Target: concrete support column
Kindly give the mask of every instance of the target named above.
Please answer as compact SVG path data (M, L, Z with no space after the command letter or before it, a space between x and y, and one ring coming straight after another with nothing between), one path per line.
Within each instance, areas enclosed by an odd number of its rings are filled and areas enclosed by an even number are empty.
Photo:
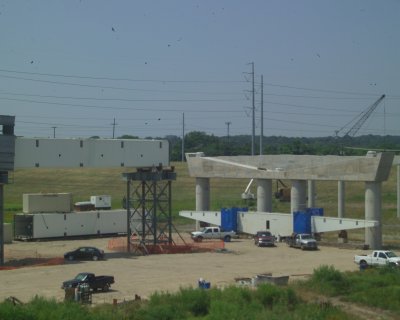
M272 180L268 179L257 179L257 211L262 212L272 212Z
M381 221L382 223L381 214L381 182L365 182L365 220L376 220L380 224L376 227L370 228L365 228L365 243L369 245L370 249L380 249L382 246L382 232Z
M307 185L306 180L292 180L291 183L292 183L291 192L291 214L295 211L304 211L306 208L307 203L306 200L306 195Z
M397 167L397 218L400 218L400 164L398 164Z
M308 193L308 208L314 208L315 206L315 181L313 180L308 180L308 189L307 187Z
M210 179L208 178L201 178L197 177L196 180L196 211L205 211L209 210L210 206Z
M201 178L197 177L196 180L196 211L206 211L210 210L210 179L208 178ZM200 225L198 220L196 220L196 230L200 230Z
M340 218L344 218L345 214L345 182L343 181L338 181L338 217Z

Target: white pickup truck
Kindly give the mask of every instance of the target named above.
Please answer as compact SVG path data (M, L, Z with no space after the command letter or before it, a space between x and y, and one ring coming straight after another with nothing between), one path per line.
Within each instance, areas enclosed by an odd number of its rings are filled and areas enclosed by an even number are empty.
M204 239L222 239L226 242L230 242L232 238L238 237L235 231L223 231L218 227L206 227L201 230L202 231L197 231L191 232L191 237L194 241L199 242L200 242Z
M379 250L377 250L372 252L372 254L366 255L355 255L354 257L354 261L355 263L365 267L370 266L383 266L387 265L391 266L395 266L399 267L400 265L400 257L396 256L396 254L391 251Z
M307 250L305 249L312 250L318 250L318 247L317 242L315 238L313 238L311 234L301 233L293 233L292 236L287 239L287 244L291 247L297 248L301 248L303 250Z

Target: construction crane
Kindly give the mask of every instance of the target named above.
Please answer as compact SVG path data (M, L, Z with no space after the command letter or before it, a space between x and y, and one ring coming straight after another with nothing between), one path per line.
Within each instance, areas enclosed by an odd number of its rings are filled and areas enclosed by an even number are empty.
M339 130L335 131L337 137L338 135L339 137L339 133L345 130L349 125L355 121L356 121L354 125L342 136L345 137L354 137L359 130L366 121L378 106L383 100L385 98L385 94L384 94L370 106L359 115L353 119Z

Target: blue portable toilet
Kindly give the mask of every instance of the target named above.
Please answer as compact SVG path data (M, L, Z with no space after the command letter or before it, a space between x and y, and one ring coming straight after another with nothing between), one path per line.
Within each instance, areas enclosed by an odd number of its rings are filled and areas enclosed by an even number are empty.
M311 233L311 213L306 211L307 212L301 211L297 211L293 213L293 232L298 233Z
M305 210L311 214L311 216L322 216L324 215L324 211L323 208L308 208Z
M221 229L227 231L237 231L237 216L238 212L248 211L248 208L243 208L233 207L231 208L222 208L221 211Z

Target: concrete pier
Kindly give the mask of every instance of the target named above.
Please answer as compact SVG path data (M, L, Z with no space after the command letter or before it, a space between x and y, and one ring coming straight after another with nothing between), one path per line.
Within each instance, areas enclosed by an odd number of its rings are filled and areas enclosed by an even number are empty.
M196 178L196 211L208 211L210 208L210 179L208 178Z
M201 178L197 177L196 180L196 211L208 211L210 208L210 179L208 178ZM200 223L197 219L196 222L196 230L200 230Z
M292 180L291 183L292 183L291 192L291 213L292 213L296 211L303 211L305 210L307 205L306 198L307 183L306 180Z
M268 179L257 179L257 211L260 212L272 212L272 180Z
M400 164L397 164L397 218L400 218Z
M365 182L365 220L375 220L379 222L378 226L371 228L365 228L365 244L369 245L370 249L380 249L382 245L382 229L381 225L382 221L381 216L381 182Z
M315 181L313 180L308 180L308 186L307 191L308 189L308 206L309 208L313 208L316 206L315 203L315 193L316 195L315 188Z
M343 181L338 181L338 217L340 218L344 218L345 216L345 182Z

